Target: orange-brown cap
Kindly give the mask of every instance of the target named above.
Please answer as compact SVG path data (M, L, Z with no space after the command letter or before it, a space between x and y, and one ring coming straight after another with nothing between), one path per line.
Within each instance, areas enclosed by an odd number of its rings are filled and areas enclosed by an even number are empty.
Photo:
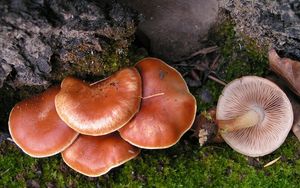
M140 76L138 72L135 68L126 68L103 80L90 85L87 84L77 79L69 77L64 79L61 85L61 90L56 97L55 102L56 108L59 115L69 126L81 134L97 136L98 135L102 135L110 133L124 126L135 114L139 109L142 89Z
M136 157L139 153L140 149L136 148L125 141L116 133L111 133L111 134L100 136L94 136L80 135L76 141L68 148L62 153L63 161L74 170L87 176L94 177L100 176L106 173L111 169L120 165Z
M55 109L54 99L56 95L59 91L59 87L53 87L38 95L34 96L19 103L15 105L10 114L9 121L9 130L13 140L24 152L33 157L45 157L53 155L58 153L62 151L70 145L75 140L78 135L79 134L66 125L59 117Z
M272 152L278 148L285 140L293 124L293 113L291 104L285 93L276 85L272 82L266 79L254 76L246 76L229 83L224 89L218 101L216 117L218 121L228 121L232 123L227 126L234 126L231 131L220 132L226 143L230 145L235 150L245 155L253 157L263 156ZM237 123L244 123L249 121L251 125L254 122L254 124L246 128L241 128ZM253 121L253 118L257 118L257 120ZM239 121L234 121L235 119L239 119ZM251 120L247 118L251 116ZM234 128L236 125L237 129Z
M186 84L180 73L159 59L153 58L146 58L135 64L141 74L143 85L143 97L140 110L131 121L119 130L121 137L130 143L141 148L153 149L166 148L174 145L191 126L195 118L196 110L196 101L192 94L190 93Z

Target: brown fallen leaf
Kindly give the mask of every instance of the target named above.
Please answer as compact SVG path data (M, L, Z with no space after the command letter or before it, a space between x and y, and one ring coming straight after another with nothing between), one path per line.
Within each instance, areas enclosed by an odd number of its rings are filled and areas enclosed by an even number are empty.
M289 86L292 91L299 96L300 96L300 62L298 61L292 60L288 58L280 58L274 49L272 49L271 51L270 49L268 56L269 60L269 64L271 68L274 72L285 80Z
M294 114L294 120L292 130L294 134L295 134L299 141L300 141L300 101L293 97L288 96L292 105L293 110Z
M196 136L199 140L200 146L202 146L207 143L219 143L224 141L221 136L218 132L218 127L216 123L216 109L214 108L211 109L203 112L197 116L192 128L193 131L194 129L194 135L192 136Z

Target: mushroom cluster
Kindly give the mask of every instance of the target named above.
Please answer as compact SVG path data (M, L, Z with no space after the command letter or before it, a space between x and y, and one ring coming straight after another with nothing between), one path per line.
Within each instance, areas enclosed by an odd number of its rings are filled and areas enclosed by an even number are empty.
M91 84L86 83L73 77L68 77L63 80L60 87L53 87L40 94L20 102L15 105L10 114L9 121L9 131L14 142L27 154L33 157L46 157L61 153L64 162L73 169L87 176L94 177L99 176L135 157L140 153L141 148L150 149L158 149L172 147L192 125L196 114L196 101L179 72L157 58L145 58L137 63L135 67L127 68L121 70L107 78Z

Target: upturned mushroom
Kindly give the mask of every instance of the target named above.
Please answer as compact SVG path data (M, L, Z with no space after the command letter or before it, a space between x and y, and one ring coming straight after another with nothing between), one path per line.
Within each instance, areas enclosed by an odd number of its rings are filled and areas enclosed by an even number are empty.
M278 148L283 143L291 128L293 123L293 113L291 104L285 93L276 85L272 82L266 79L253 76L247 76L234 80L225 87L218 101L216 117L221 134L226 143L230 145L235 150L245 155L253 157L263 156L272 152Z
M87 176L94 177L100 176L106 173L111 169L115 167L119 166L128 161L136 157L140 153L140 149L136 148L125 141L116 133L111 133L111 134L100 136L94 136L80 135L76 141L68 148L62 152L62 157L65 163L70 167L76 171Z
M294 115L294 119L292 129L293 132L300 142L300 99L292 92L287 88L285 82L277 77L271 75L266 78L272 81L277 84L280 88L284 90L288 97L291 103L293 110Z
M55 102L56 110L63 121L73 129L82 134L95 136L108 134L122 127L138 112L140 104L142 88L140 75L135 68L126 68L105 79L90 85L74 78L69 77L65 78L61 84L61 91L56 95Z
M292 91L299 96L300 96L300 62L298 61L292 60L288 58L280 58L274 49L273 49L269 51L269 64L272 70L278 75L286 81Z
M38 95L32 97L16 104L12 110L9 117L9 131L14 142L27 154L33 157L46 157L54 155L61 152L71 144L75 140L78 135L79 134L69 127L61 120L57 114L54 103L55 96L59 92L60 88L58 87L53 87Z
M196 101L192 94L190 93L186 84L180 73L159 59L153 58L145 58L136 64L136 67L139 71L141 75L143 84L143 96L140 110L131 121L119 130L121 137L133 145L141 148L152 149L156 149L167 148L175 144L187 130L189 130L195 118L196 110Z

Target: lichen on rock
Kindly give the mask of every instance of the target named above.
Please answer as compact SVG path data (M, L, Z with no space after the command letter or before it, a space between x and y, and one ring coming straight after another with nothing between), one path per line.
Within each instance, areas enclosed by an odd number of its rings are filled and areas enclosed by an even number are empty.
M300 13L300 5L298 0L266 0L268 1L262 0L251 1L243 0L227 0L222 2L222 7L229 11L230 14L236 25L235 29L237 30L239 34L244 35L255 40L259 46L267 47L272 46L279 50L286 56L292 57L300 59Z

